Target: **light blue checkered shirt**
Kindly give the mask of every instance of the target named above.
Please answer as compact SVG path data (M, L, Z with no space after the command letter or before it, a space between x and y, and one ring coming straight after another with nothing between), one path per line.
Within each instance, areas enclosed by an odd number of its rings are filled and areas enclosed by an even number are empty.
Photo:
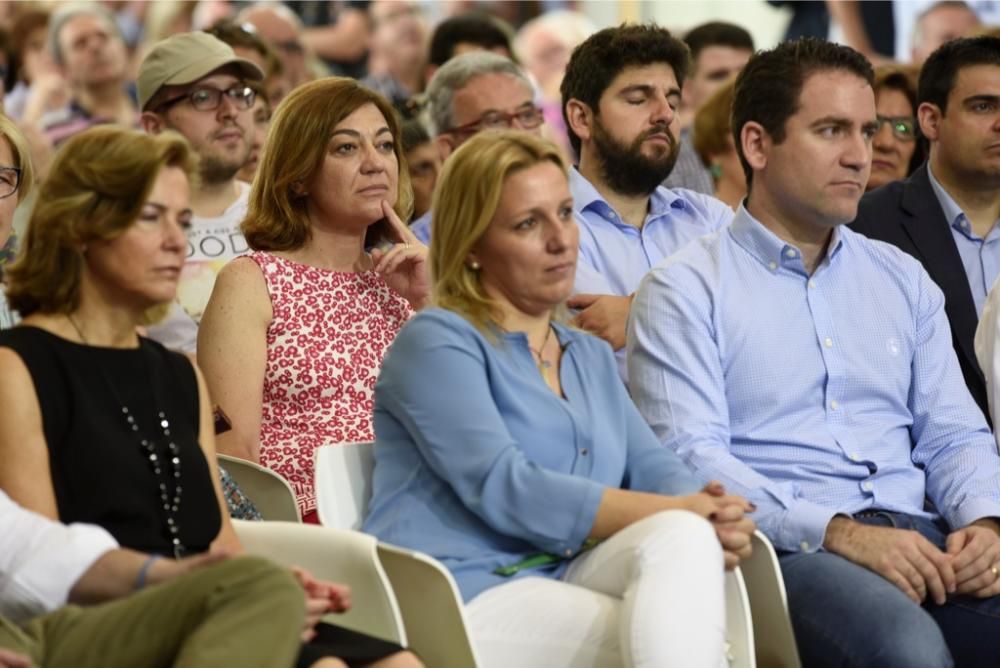
M705 479L719 479L731 491L744 494L759 506L754 519L780 550L809 551L819 548L832 515L877 508L924 516L925 494L952 528L986 516L1000 516L1000 457L986 423L964 384L953 348L942 294L917 261L890 245L866 239L843 227L835 229L828 253L812 276L807 275L798 249L780 240L741 208L730 227L692 243L648 273L632 306L627 348L633 398L663 443L675 451Z

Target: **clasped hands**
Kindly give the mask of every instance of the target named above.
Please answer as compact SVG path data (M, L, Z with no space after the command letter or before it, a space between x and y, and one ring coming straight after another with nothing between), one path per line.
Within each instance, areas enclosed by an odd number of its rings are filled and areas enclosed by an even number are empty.
M740 496L727 494L722 484L716 481L711 481L698 493L683 497L686 509L707 519L714 527L723 551L726 570L732 570L738 566L741 560L749 558L752 551L751 537L756 528L755 522L746 515L756 509L754 505Z
M824 544L830 551L840 555L881 575L901 589L913 601L921 605L928 598L939 605L945 603L949 594L963 594L983 599L1000 593L1000 525L993 519L979 520L950 534L944 552L916 531L866 525L843 517L836 517L829 523Z

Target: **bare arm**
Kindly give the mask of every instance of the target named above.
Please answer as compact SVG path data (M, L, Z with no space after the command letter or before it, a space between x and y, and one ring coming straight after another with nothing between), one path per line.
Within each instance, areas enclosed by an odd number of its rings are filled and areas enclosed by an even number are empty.
M76 582L69 593L69 602L82 605L96 604L126 596L134 592L140 572L150 557L146 554L127 549L116 549L103 554ZM156 559L148 568L144 581L145 585L154 585L193 571L198 568L222 561L230 556L228 552L214 551L178 560L167 558Z
M218 552L230 554L237 554L242 553L243 549L230 520L228 507L222 492L215 446L214 422L210 400L206 384L201 372L197 365L193 365L198 385L200 418L199 433L199 443L210 470L210 476L220 510L221 520L220 532L211 545L211 552Z
M740 517L747 506L746 501L737 496L714 495L704 492L680 496L673 496L613 488L606 488L597 511L590 536L592 538L605 538L648 516L664 510L687 510L711 521L728 506L734 506L740 509Z
M267 349L266 336L272 317L271 303L261 270L251 259L237 259L229 264L220 272L199 327L197 365L203 370L212 404L220 406L231 420L232 429L218 437L218 447L220 452L259 463L259 440Z
M47 445L45 438L40 407L37 400L32 378L22 359L12 349L0 348L0 404L3 408L3 417L0 421L0 487L19 505L51 519L58 520L58 509L52 484Z

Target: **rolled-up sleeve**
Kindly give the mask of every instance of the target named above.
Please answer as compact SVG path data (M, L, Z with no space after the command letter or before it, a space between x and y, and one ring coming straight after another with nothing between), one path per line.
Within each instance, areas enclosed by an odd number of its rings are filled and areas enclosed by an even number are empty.
M535 444L518 443L511 435L491 393L491 380L484 353L472 333L443 326L430 317L413 319L395 341L389 356L407 363L385 363L377 391L381 409L391 414L409 433L424 462L438 476L446 481L465 507L495 531L527 541L544 551L569 556L576 553L590 533L605 486L586 477L550 470L528 459L521 448L532 448Z
M20 507L0 491L0 534L3 538L3 548L0 552L0 613L16 622L51 611L65 604L72 588L82 575L105 553L118 547L116 541L104 530L98 526L77 524L66 526Z

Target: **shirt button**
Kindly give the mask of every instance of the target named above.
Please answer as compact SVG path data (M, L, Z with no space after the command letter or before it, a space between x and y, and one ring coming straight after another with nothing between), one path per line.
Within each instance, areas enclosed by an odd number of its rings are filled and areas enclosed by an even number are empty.
M571 549L567 549L564 551L564 555L568 557L572 556L572 551Z
M814 289L816 288L816 284L815 281L810 279L807 284L809 288Z
M850 459L856 462L859 461L860 458L858 454L857 453L853 453L850 455Z
M839 404L836 400L832 400L829 405L832 410L837 410L839 406Z
M777 269L777 263L773 261L771 261L768 266L772 271Z
M797 257L797 251L791 248L789 248L785 250L785 254L787 258L793 258Z
M866 491L870 491L873 489L873 485L871 481L867 481L862 484L862 488Z
M833 346L833 342L832 338L828 337L824 339L824 343L825 347L830 348Z
M589 454L589 450L587 448L583 448L582 450L581 448L580 454L583 456L585 456Z
M800 546L801 550L806 551L810 549L810 544L806 541L801 541Z

